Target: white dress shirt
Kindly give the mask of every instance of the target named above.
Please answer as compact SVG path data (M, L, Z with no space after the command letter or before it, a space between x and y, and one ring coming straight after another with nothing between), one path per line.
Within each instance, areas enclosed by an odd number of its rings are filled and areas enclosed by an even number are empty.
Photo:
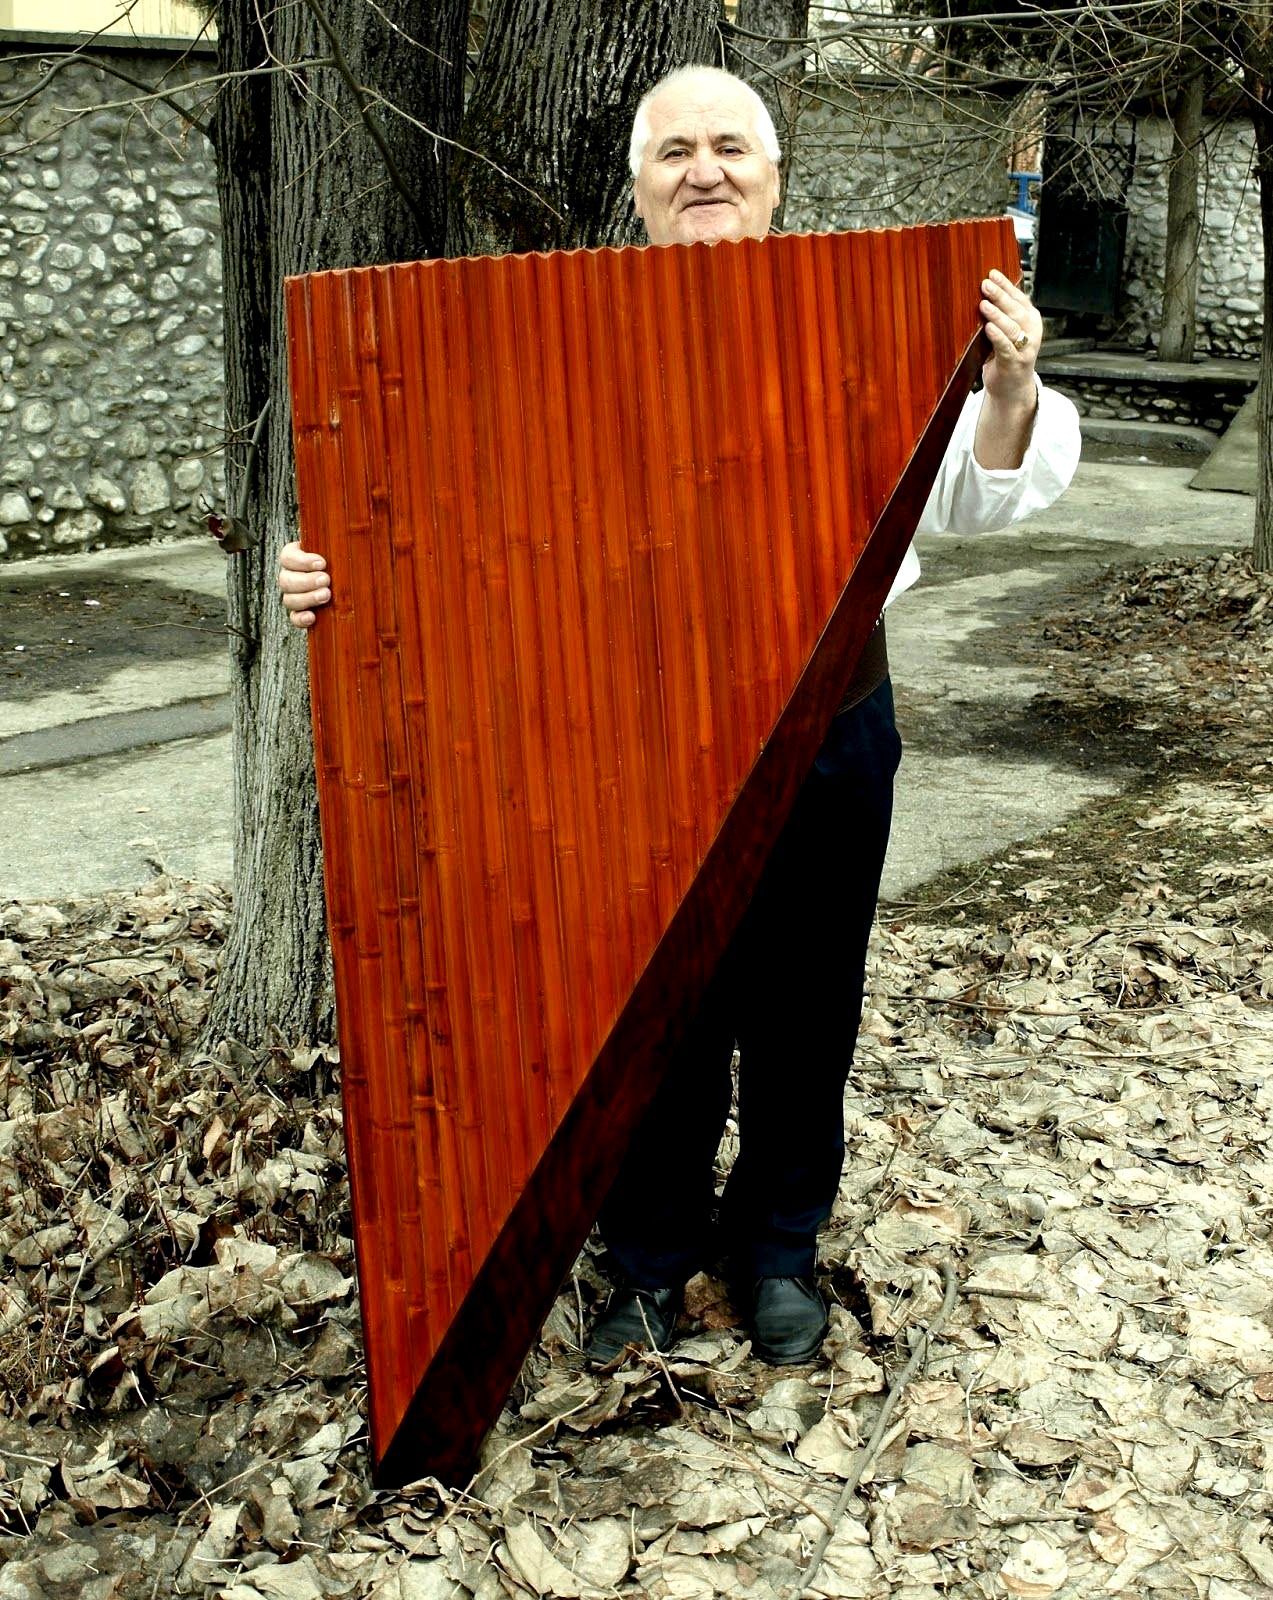
M1038 383L1038 405L1030 441L1021 465L1013 469L989 469L978 465L973 453L973 442L985 391L968 395L917 527L917 534L950 532L967 534L998 531L1053 503L1072 480L1080 455L1079 415L1070 399ZM886 607L918 580L921 566L912 544L907 552L885 603Z

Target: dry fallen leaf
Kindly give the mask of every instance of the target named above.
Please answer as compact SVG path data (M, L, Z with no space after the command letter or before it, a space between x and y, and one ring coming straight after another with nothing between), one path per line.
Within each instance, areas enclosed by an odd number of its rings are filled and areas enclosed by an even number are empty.
M581 1256L468 1495L425 1482L405 1494L372 1493L366 1468L365 1386L333 1044L199 1045L229 907L223 891L160 878L143 890L69 905L0 908L0 1600L128 1600L143 1544L146 1594L497 1600L531 1591L771 1600L797 1584L885 1391L914 1352L921 1362L830 1545L811 1593L897 1600L968 1594L1178 1596L1248 1600L1272 1587L1273 1472L1262 1449L1272 1392L1273 1258L1262 1197L1273 1191L1273 954L1266 925L1273 880L1269 580L1228 551L1111 576L1020 635L1057 687L1030 710L1038 725L1078 733L1125 718L1162 753L1145 791L984 863L927 907L882 909L870 956L870 995L844 1105L850 1155L821 1258L833 1318L823 1354L796 1378L756 1362L716 1275L689 1285L684 1337L661 1363L636 1357L606 1375L581 1370L579 1337L604 1289L592 1246ZM947 1326L929 1338L952 1252L965 1279Z
M999 1568L999 1580L1009 1593L1023 1597L1027 1600L1044 1600L1066 1584L1069 1574L1068 1563L1064 1552L1038 1539L1028 1539Z

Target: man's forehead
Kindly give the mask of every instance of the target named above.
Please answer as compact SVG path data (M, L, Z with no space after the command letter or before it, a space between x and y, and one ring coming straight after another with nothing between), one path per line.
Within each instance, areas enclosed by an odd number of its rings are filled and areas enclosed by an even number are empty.
M646 108L652 134L658 139L673 131L690 131L706 126L717 132L726 127L730 130L755 136L754 107L747 96L728 85L717 87L709 83L674 86L659 93Z

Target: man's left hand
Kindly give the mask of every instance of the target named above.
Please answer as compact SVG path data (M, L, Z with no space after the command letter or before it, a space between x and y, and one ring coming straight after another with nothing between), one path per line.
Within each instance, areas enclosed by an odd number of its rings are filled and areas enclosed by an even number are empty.
M1033 396L1035 388L1034 369L1042 339L1042 319L1027 295L1001 272L993 269L982 284L983 297L979 306L993 353L982 368L983 382L988 396L1009 402Z
M981 369L985 394L974 442L974 457L983 468L1011 470L1021 466L1030 439L1037 403L1035 365L1042 340L1042 318L1028 297L1002 273L994 269L982 283L983 296L979 307L993 353Z

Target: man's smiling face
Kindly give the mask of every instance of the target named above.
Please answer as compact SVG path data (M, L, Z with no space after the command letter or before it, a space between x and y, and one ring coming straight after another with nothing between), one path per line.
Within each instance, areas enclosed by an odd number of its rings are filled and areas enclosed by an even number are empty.
M731 85L705 78L676 84L657 94L647 109L650 133L635 184L634 205L653 244L704 242L766 236L779 194L779 170L765 153L755 129L751 100Z

